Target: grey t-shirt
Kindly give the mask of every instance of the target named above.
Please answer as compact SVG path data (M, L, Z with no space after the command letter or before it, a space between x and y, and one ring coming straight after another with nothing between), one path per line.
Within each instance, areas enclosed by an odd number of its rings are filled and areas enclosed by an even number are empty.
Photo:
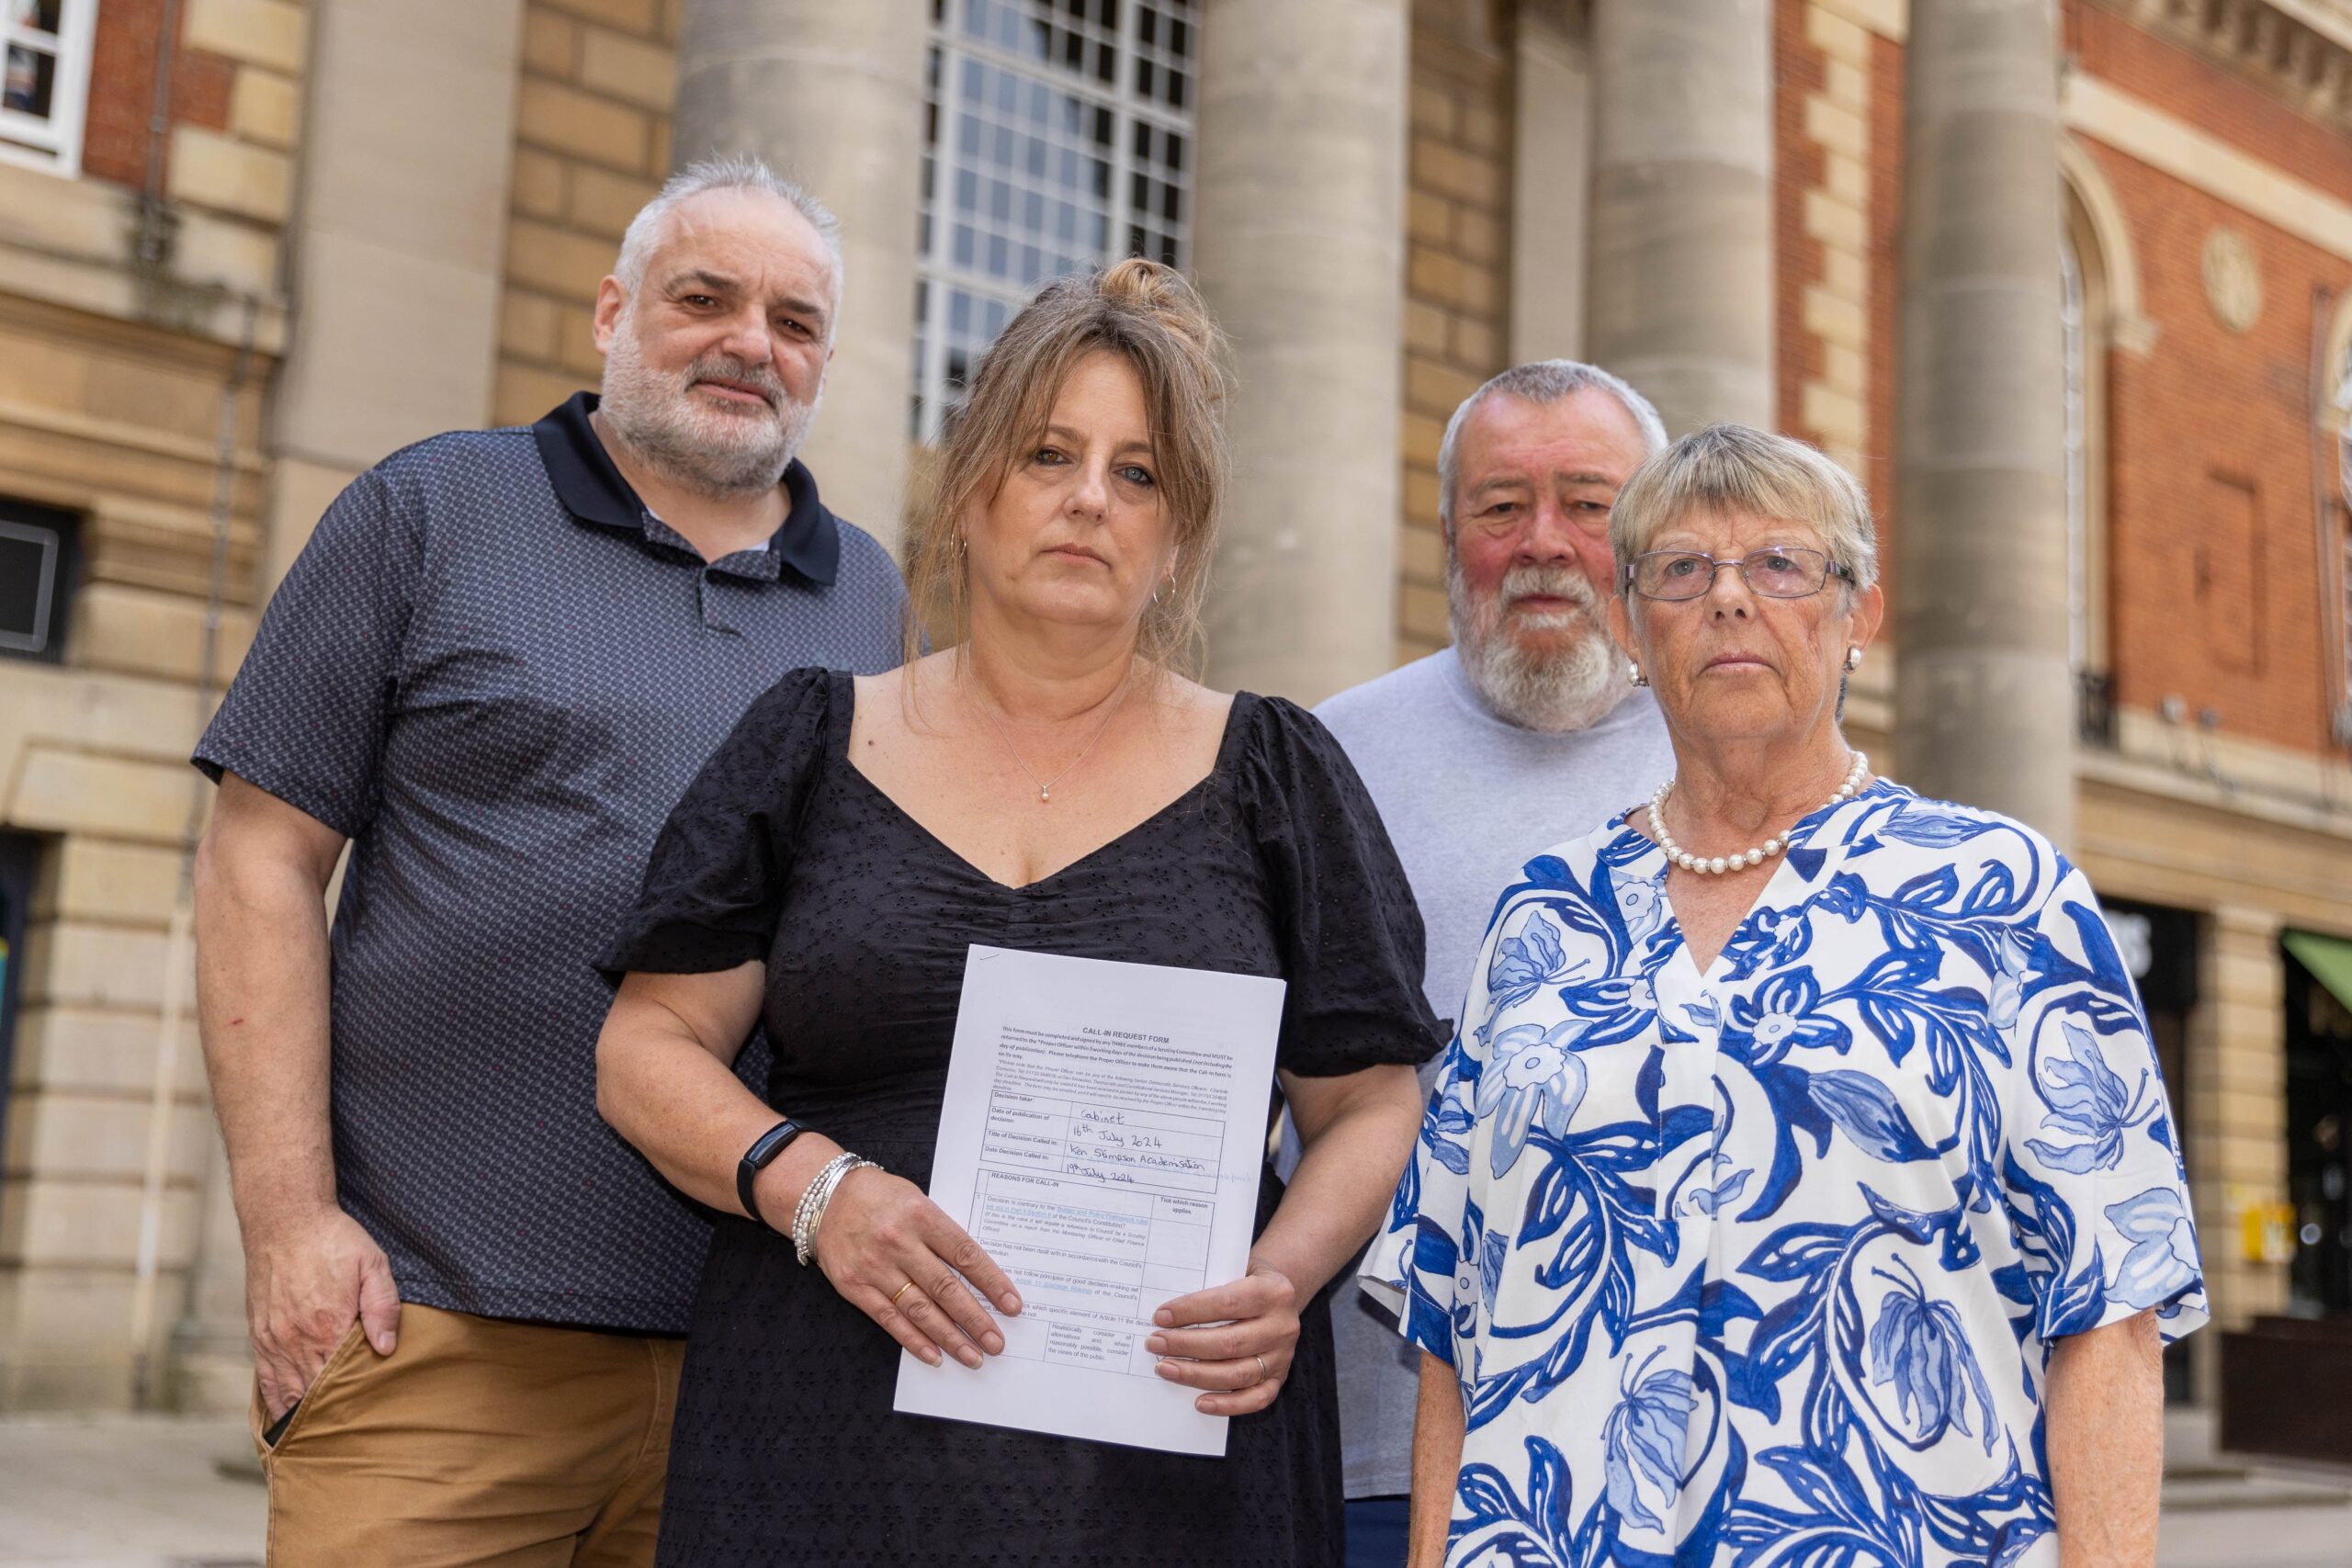
M1491 911L1503 889L1520 880L1523 863L1555 844L1585 835L1616 811L1644 800L1673 769L1665 726L1650 695L1638 693L1585 731L1555 735L1521 729L1497 717L1485 706L1450 648L1329 699L1314 711L1342 744L1378 807L1419 905L1427 932L1426 995L1440 1017L1456 1021ZM1352 1286L1348 1270L1332 1302L1347 1497L1400 1495L1409 1491L1411 1435L1420 1353L1398 1335L1386 1311ZM1420 1069L1425 1093L1437 1076L1434 1059Z

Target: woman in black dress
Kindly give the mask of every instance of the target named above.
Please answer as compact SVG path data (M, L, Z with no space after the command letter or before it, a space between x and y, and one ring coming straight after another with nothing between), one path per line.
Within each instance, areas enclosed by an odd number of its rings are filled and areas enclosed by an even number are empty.
M665 1564L1180 1565L1337 1564L1342 1523L1329 1315L1308 1306L1375 1227L1420 1113L1412 1068L1441 1043L1421 991L1423 931L1404 876L1361 783L1327 731L1288 702L1205 690L1172 668L1194 643L1224 474L1216 331L1179 274L1136 260L1050 287L999 337L946 438L934 502L910 540L910 581L922 620L954 643L883 677L797 671L754 705L673 812L606 968L625 976L598 1049L600 1109L680 1189L725 1213L701 1285L676 1413L659 1558ZM1149 1348L1204 1412L1233 1416L1226 1458L1208 1460L893 1413L899 1350L976 1367L1004 1345L988 1310L1018 1311L1017 1285L925 1194L968 943L1283 977L1277 1078L1306 1151L1286 1191L1268 1169L1246 1277L1166 1303ZM763 1101L730 1070L743 1041L762 1023L775 1053ZM783 1115L803 1127L738 1197L738 1164Z

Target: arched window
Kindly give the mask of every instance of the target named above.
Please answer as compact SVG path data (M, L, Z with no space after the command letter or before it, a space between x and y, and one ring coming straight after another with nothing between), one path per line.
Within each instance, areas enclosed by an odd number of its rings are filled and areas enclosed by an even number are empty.
M2118 355L2145 357L2154 348L2159 329L2142 310L2140 284L2129 222L2098 158L2089 147L2066 135L2059 140L2058 157L2064 190L2061 242L2067 548L2070 660L2076 673L2083 737L2093 743L2112 743L2114 675L2109 592L2118 558L2110 550L2108 488L2107 402L2109 368Z
M2314 413L2321 440L2333 449L2335 482L2332 493L2323 498L2323 514L2319 519L2323 637L2328 663L2329 734L2336 745L2352 750L2352 294L2337 303L2324 347L2323 400Z
M2069 658L2077 682L2079 731L2089 744L2111 744L2114 738L2114 675L2109 613L2111 565L2107 474L2107 382L2112 351L2148 352L2154 327L2139 315L2137 280L2122 212L2089 151L2069 140L2062 142L2060 161L2065 189L2060 242L2067 591Z

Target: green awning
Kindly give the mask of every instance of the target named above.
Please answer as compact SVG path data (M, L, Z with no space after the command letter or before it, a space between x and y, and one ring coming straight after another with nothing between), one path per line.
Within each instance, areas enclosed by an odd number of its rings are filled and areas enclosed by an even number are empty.
M2352 942L2290 929L2283 933L2282 941L2288 950L2340 1003L2352 1010Z

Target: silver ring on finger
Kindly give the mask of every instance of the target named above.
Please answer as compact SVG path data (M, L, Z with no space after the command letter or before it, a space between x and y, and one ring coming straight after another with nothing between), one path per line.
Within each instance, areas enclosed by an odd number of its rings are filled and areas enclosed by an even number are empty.
M1256 1354L1254 1358L1257 1361L1261 1371L1261 1381L1271 1381L1272 1373L1262 1354Z

